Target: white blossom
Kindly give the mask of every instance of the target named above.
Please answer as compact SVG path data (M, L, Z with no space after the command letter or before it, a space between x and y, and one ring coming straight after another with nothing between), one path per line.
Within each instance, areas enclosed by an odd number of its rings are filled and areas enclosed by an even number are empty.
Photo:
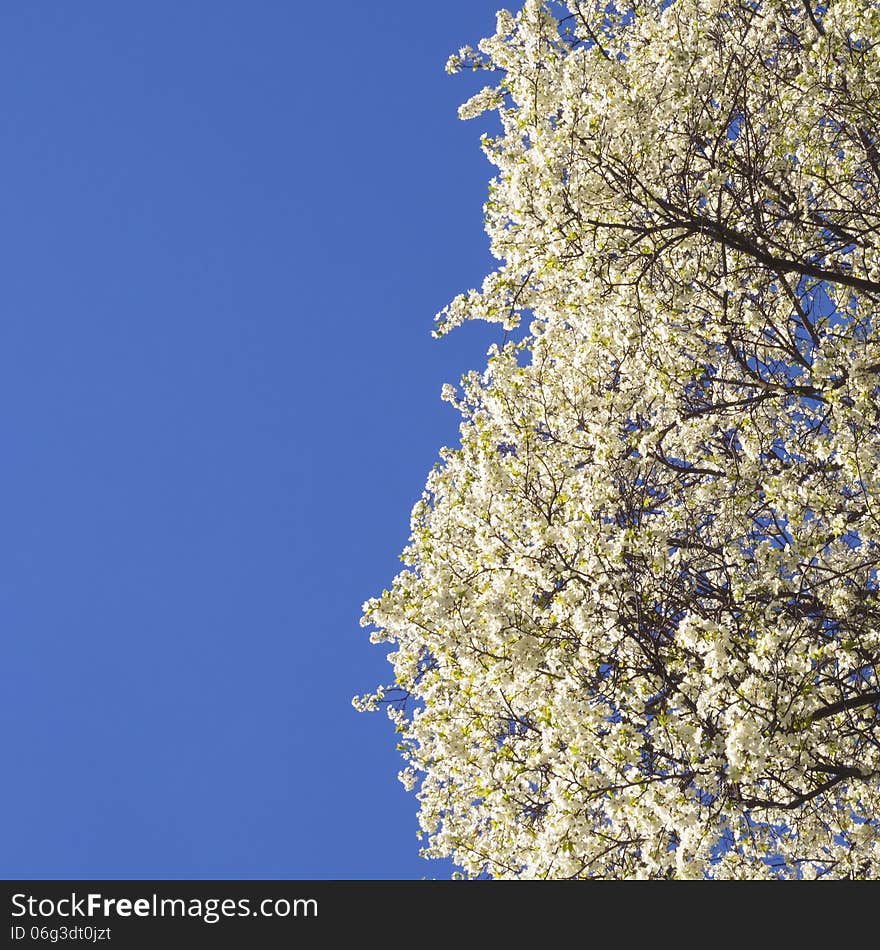
M442 390L462 416L459 448L444 450L413 513L404 567L390 589L365 604L363 623L377 642L392 644L393 682L356 701L359 708L389 707L406 764L400 780L417 791L425 856L451 856L467 876L655 878L879 877L880 873L880 350L880 5L874 0L830 0L825 6L722 0L639 0L625 7L529 0L518 13L499 13L496 34L452 57L450 68L490 68L500 80L464 105L462 116L496 109L501 131L482 145L496 172L485 208L486 229L499 265L480 288L457 296L438 318L438 336L470 318L530 327L525 340L490 349L486 369Z

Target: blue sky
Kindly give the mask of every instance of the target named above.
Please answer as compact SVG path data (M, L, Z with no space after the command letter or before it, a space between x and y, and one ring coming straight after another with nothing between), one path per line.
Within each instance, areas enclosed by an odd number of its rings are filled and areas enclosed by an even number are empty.
M105 878L406 878L448 875L450 866L418 858L416 800L398 784L394 732L385 718L355 714L349 699L386 679L390 667L358 625L361 602L391 582L408 532L408 515L441 445L456 443L458 419L439 399L441 384L482 363L497 328L468 325L442 341L431 340L432 315L457 293L478 284L492 266L480 216L491 168L478 150L479 126L457 121L455 107L481 85L479 76L445 76L446 55L492 31L496 0L303 4L287 0L163 0L147 3L34 1L3 4L0 14L0 86L3 90L0 327L2 719L4 755L2 877Z

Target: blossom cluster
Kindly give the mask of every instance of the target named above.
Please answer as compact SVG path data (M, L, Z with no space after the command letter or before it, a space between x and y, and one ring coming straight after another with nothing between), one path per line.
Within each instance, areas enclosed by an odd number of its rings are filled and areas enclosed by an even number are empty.
M482 144L496 171L484 213L498 269L438 315L438 335L471 318L528 327L524 340L491 348L485 370L443 390L462 416L460 446L444 450L412 515L404 568L388 590L365 604L363 622L375 642L392 644L393 681L355 704L386 707L400 734L404 785L417 791L426 856L451 856L467 876L609 878L878 877L880 868L880 10L877 0L831 0L820 8L784 0L638 0L625 6L529 1L517 12L500 11L495 34L450 60L449 69L482 68L498 79L462 107L462 117L497 110L502 131Z

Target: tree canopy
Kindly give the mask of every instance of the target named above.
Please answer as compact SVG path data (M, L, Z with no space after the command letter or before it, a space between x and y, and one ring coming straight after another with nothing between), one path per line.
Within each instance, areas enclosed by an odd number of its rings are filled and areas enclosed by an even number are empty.
M392 644L393 682L356 701L362 709L385 705L400 734L404 784L417 790L426 856L450 856L467 876L622 878L879 877L880 873L880 124L880 4L874 0L679 0L551 4L528 0L519 12L498 12L496 34L452 57L447 68L484 70L491 83L461 108L464 119L494 109L502 128L481 142L497 173L490 185L484 220L498 266L479 289L460 295L438 316L438 335L471 318L527 329L526 338L490 348L486 368L443 390L462 415L460 447L444 450L414 511L403 571L363 611L374 641Z

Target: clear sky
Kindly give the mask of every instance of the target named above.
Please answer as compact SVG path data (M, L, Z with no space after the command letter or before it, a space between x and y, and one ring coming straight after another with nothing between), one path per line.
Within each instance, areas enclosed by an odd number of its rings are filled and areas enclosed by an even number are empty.
M455 107L482 84L480 77L445 75L446 55L492 31L497 0L295 2L291 0L160 0L150 2L32 0L3 4L0 13L0 168L0 434L0 613L3 755L1 876L105 878L412 878L448 875L450 867L418 858L416 801L395 779L401 765L388 719L355 713L349 699L385 680L391 668L358 625L361 602L390 583L408 533L408 515L441 445L456 443L458 419L439 399L441 384L482 363L499 330L477 324L432 341L433 313L491 269L481 210L491 169L477 148L480 126L457 121Z

